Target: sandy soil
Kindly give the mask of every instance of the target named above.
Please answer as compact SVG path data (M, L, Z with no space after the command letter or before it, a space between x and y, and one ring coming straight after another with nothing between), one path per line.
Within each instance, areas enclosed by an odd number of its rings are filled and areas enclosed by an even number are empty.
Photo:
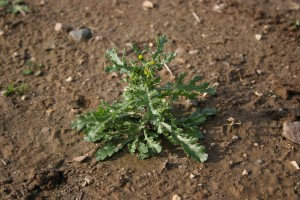
M26 16L9 14L0 11L0 28L4 33L0 38L0 83L2 92L8 85L25 83L29 88L24 97L13 95L8 97L0 96L0 199L172 199L175 194L185 199L298 199L300 192L300 175L289 161L300 161L299 146L282 137L282 125L284 121L300 121L300 27L295 24L300 18L299 0L288 1L282 0L256 0L248 1L238 0L208 1L192 0L154 1L155 7L147 11L142 8L143 1L116 0L112 1L78 0L47 1L42 5L40 0L26 1L31 10ZM111 103L120 96L123 86L120 77L104 73L105 62L104 55L107 48L115 47L121 50L133 41L141 45L152 43L159 34L166 34L170 40L167 50L181 50L178 59L169 65L174 73L185 72L191 77L197 74L217 86L217 95L201 102L199 106L215 106L218 110L218 114L212 118L202 127L205 132L204 143L210 158L203 164L195 162L189 158L177 147L167 144L164 151L157 157L142 161L125 151L104 162L96 162L92 154L100 144L87 143L83 139L83 134L71 129L70 124L76 115L96 108L101 98ZM64 33L55 31L54 26L58 21L76 28L84 26L92 30L93 38L88 41L74 42ZM27 68L25 63L31 59L36 63L44 65L41 76L23 75L22 71ZM72 158L88 154L88 158L82 163L74 162ZM170 78L167 71L164 76L166 81ZM232 116L233 124L226 121ZM190 54L190 50L199 50L194 54ZM65 81L72 76L72 82Z

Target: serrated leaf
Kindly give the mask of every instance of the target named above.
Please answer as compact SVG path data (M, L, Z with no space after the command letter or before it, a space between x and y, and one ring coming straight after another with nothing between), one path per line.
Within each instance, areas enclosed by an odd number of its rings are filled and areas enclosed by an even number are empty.
M128 144L128 148L130 153L133 154L134 154L138 146L138 141L139 143L138 138L137 136L136 138L132 143Z
M105 145L96 152L96 159L97 161L106 159L107 158L112 156L115 152L119 151L122 147L121 145L118 146L112 143L106 143Z
M202 162L206 161L208 157L208 156L205 152L205 147L200 145L197 143L198 139L196 138L190 137L186 137L182 135L184 134L178 134L176 135L172 135L172 136L177 138L180 144L184 150L186 154L187 154L197 161Z
M144 143L143 142L139 142L138 151L139 151L139 155L138 157L142 160L147 158L151 155L149 155L149 150L148 146Z
M155 141L154 137L152 137L155 135L152 134L150 135L153 135L153 136L149 136L148 135L146 132L147 131L144 131L145 139L147 142L148 149L149 147L152 151L152 152L156 153L160 153L162 149L162 147L158 141Z

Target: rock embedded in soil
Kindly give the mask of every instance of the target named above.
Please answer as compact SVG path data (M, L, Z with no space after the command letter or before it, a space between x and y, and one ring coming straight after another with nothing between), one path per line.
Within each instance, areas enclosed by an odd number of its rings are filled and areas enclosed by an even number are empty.
M194 50L190 50L189 53L190 55L194 55L200 52L198 51L200 50L195 49Z
M182 200L182 198L177 194L175 194L172 198L172 200Z
M73 28L71 26L64 24L60 23L56 23L54 28L56 32L70 32Z
M80 156L73 158L73 161L79 162L83 162L88 156L88 154L82 156Z
M297 170L300 170L300 168L297 162L296 161L292 161L290 162L293 167Z
M248 175L248 171L245 169L242 173L243 176L247 176Z
M143 4L143 8L146 10L154 8L154 6L153 2L149 1L144 1Z
M255 37L257 41L261 41L262 37L262 35L260 34L256 34Z
M294 122L291 122L287 121L283 123L283 131L282 135L287 139L297 144L300 144L300 122L296 121Z
M92 36L91 30L87 28L81 28L83 29L73 30L69 32L69 37L73 39L73 40L78 42L81 41L87 40L91 38Z

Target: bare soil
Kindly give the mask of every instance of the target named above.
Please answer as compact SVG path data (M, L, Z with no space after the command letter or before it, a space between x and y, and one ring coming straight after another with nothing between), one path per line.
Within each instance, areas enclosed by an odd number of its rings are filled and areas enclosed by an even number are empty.
M290 160L300 162L299 146L287 140L281 135L283 121L300 121L300 27L295 23L300 20L299 0L256 0L248 1L238 0L208 1L192 0L154 1L155 7L146 11L142 8L143 1L116 0L112 1L78 0L46 1L42 5L40 0L27 1L32 12L24 16L9 14L0 11L0 29L5 32L0 37L0 83L3 91L11 83L18 85L24 82L29 88L24 96L12 95L8 97L0 96L0 199L171 199L176 194L185 199L299 199L300 189L300 173L291 165ZM154 42L156 37L161 34L168 35L170 42L167 49L174 51L180 49L178 58L169 66L174 73L186 72L189 78L195 75L200 75L207 81L215 85L217 90L217 95L200 101L199 107L216 107L219 112L202 127L205 134L205 140L201 141L207 148L209 159L204 164L196 162L185 156L180 148L166 143L163 151L159 156L143 161L125 151L104 162L96 162L93 154L99 145L85 142L82 135L69 127L76 115L96 108L101 99L112 102L118 99L123 87L120 76L112 76L104 72L105 62L104 54L107 48L129 49L127 43L135 42L142 46ZM64 33L55 31L54 26L57 21L77 28L85 26L92 30L93 36L89 41L74 42ZM28 59L45 66L40 76L22 74ZM90 156L82 163L73 161L73 158L87 154ZM164 81L170 80L170 75L165 71ZM69 77L73 77L71 82L65 81ZM263 37L258 41L257 34Z

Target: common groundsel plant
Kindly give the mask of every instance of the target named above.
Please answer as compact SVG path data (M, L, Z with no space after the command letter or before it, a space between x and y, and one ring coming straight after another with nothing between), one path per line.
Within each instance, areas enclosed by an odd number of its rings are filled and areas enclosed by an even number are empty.
M203 137L198 127L206 121L207 117L215 114L216 110L212 108L198 109L187 116L175 116L172 110L174 103L181 96L191 99L196 98L200 93L214 94L215 90L207 83L199 83L202 77L196 76L186 84L184 82L185 74L181 73L173 83L161 84L161 79L157 72L162 70L176 55L175 53L164 53L163 50L167 40L166 36L162 36L156 39L156 44L157 50L153 52L148 49L144 50L140 50L136 45L133 45L136 59L128 61L125 56L119 57L117 51L113 49L106 51L106 58L113 64L105 69L109 72L117 72L128 75L124 80L127 84L120 100L111 104L104 102L98 107L98 110L90 112L80 116L72 122L72 127L85 133L85 140L91 142L102 142L102 145L96 153L96 160L103 160L111 156L126 146L131 154L137 154L140 159L145 159L162 151L161 139L166 138L174 144L181 146L185 153L198 162L204 162L208 157L205 151L205 147L199 144L198 140Z

